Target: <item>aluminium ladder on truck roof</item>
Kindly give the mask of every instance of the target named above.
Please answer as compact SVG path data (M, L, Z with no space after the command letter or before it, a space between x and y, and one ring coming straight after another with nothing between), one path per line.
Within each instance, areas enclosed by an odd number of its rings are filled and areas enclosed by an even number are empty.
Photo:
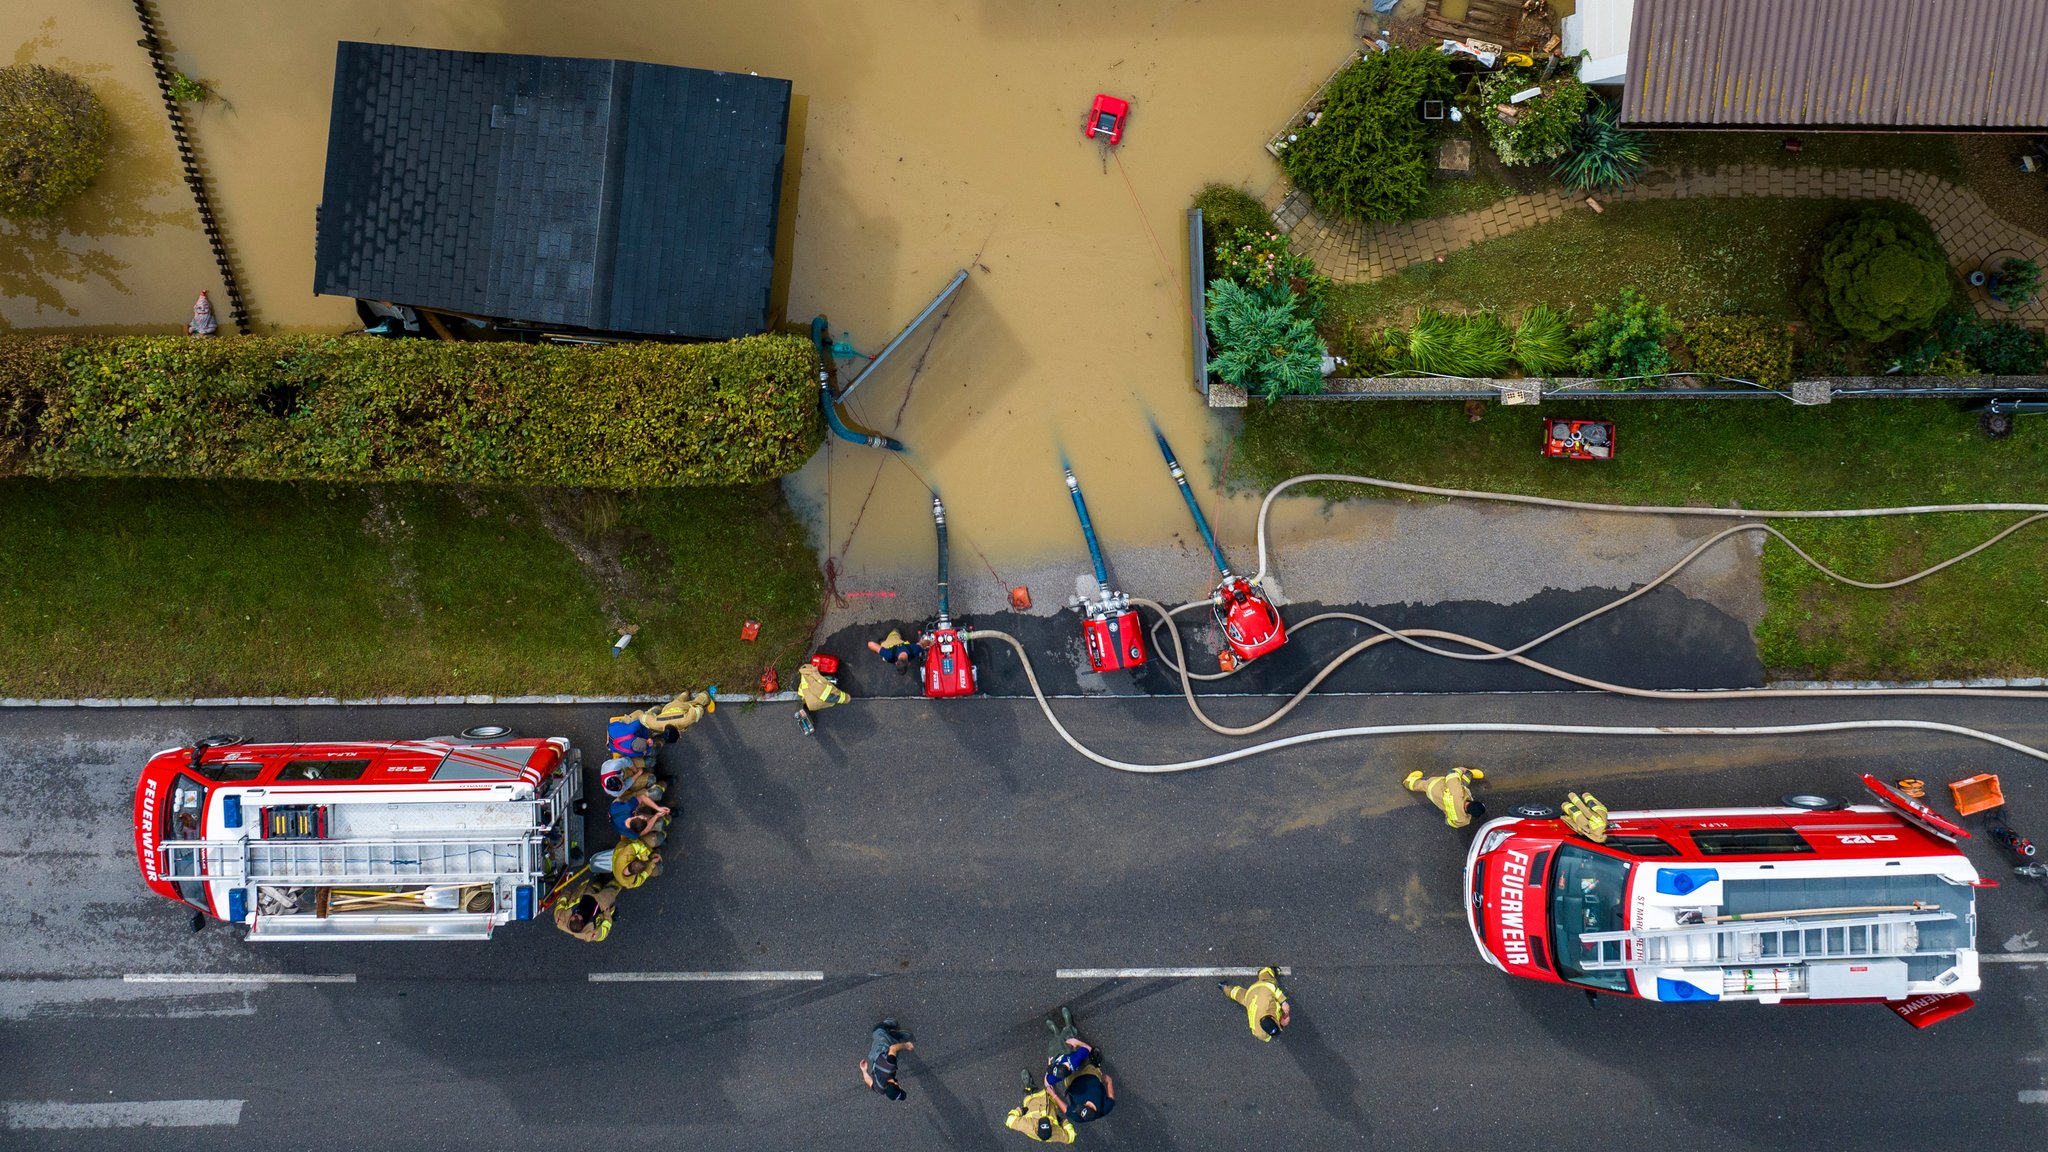
M505 876L539 876L545 869L544 836L538 830L521 836L489 839L326 840L256 839L173 841L162 844L164 878L264 885L313 886L482 882Z
M1716 965L1781 965L1811 961L1867 959L1952 952L1948 949L1921 951L1918 923L1955 920L1955 914L1942 911L1880 914L1819 921L1750 921L1643 931L1629 930L1583 933L1578 939L1591 952L1577 961L1585 971Z

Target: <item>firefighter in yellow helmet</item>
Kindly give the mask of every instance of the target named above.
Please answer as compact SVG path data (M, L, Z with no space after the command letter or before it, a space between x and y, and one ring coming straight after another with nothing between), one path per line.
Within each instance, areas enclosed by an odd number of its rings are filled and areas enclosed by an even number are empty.
M607 938L613 922L613 910L622 889L612 884L600 886L586 882L577 888L563 894L554 906L553 913L556 925L561 930L585 942L601 942Z
M1070 1145L1076 1142L1077 1134L1074 1124L1063 1116L1058 1104L1053 1100L1051 1090L1035 1085L1027 1070L1022 1076L1028 1091L1021 1104L1007 1113L1005 1126L1041 1143Z
M1447 825L1453 829L1468 826L1475 815L1484 815L1485 807L1474 800L1470 786L1473 782L1484 779L1483 771L1459 766L1441 776L1425 778L1421 771L1411 772L1403 782L1408 791L1424 793L1430 804L1444 812Z
M814 661L808 661L798 668L798 692L801 700L796 714L800 727L807 736L813 731L812 714L823 709L850 702L851 697L820 669Z
M1250 1030L1261 1042L1268 1042L1291 1022L1291 1014L1286 995L1277 982L1277 973L1272 967L1261 967L1254 982L1250 987L1226 985L1219 982L1217 986L1227 996L1245 1007Z
M610 870L615 884L622 889L635 889L660 872L662 861L661 853L643 839L631 838L621 840L610 852Z

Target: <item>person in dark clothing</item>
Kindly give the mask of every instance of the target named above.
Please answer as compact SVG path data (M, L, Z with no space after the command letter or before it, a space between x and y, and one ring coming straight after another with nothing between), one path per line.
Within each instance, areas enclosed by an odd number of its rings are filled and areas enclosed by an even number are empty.
M898 630L892 629L881 642L871 641L867 644L869 649L894 666L900 675L907 675L924 661L924 648L914 641L906 641Z
M864 1084L892 1101L902 1101L907 1094L897 1081L898 1057L901 1052L915 1050L912 1035L900 1029L895 1018L886 1018L878 1023L871 1032L871 1044L869 1054L858 1065Z
M1091 1062L1084 1066L1066 1082L1066 1117L1077 1123L1086 1123L1107 1116L1115 1105L1113 1080L1099 1062Z

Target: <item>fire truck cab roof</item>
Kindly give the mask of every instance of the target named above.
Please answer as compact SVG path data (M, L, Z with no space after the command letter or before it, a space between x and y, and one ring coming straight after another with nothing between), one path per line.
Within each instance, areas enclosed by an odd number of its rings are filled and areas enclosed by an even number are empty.
M216 918L248 925L251 940L481 939L509 920L531 918L547 898L549 883L582 860L580 756L563 737L523 739L274 744L221 743L166 750L153 756L141 774L135 796L135 844L144 881L153 891Z
M1464 869L1468 924L1486 961L1512 975L1658 1001L1904 1000L1908 997L1965 993L1979 988L1975 901L1978 872L1947 837L1887 807L1857 806L1822 812L1798 807L1611 812L1605 843L1583 840L1557 819L1503 818L1481 827Z

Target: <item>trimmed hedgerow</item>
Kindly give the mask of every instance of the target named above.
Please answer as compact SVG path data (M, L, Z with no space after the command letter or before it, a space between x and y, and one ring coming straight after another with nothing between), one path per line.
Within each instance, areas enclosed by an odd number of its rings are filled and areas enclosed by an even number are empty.
M1705 373L1748 381L1768 387L1783 387L1792 380L1793 339L1789 327L1781 320L1757 316L1724 316L1693 320L1686 325L1682 340L1694 357L1696 368Z
M793 472L821 441L813 346L797 336L767 336L702 345L630 344L592 348L337 337L278 337L43 339L0 338L0 474L431 482L635 488L750 483Z

